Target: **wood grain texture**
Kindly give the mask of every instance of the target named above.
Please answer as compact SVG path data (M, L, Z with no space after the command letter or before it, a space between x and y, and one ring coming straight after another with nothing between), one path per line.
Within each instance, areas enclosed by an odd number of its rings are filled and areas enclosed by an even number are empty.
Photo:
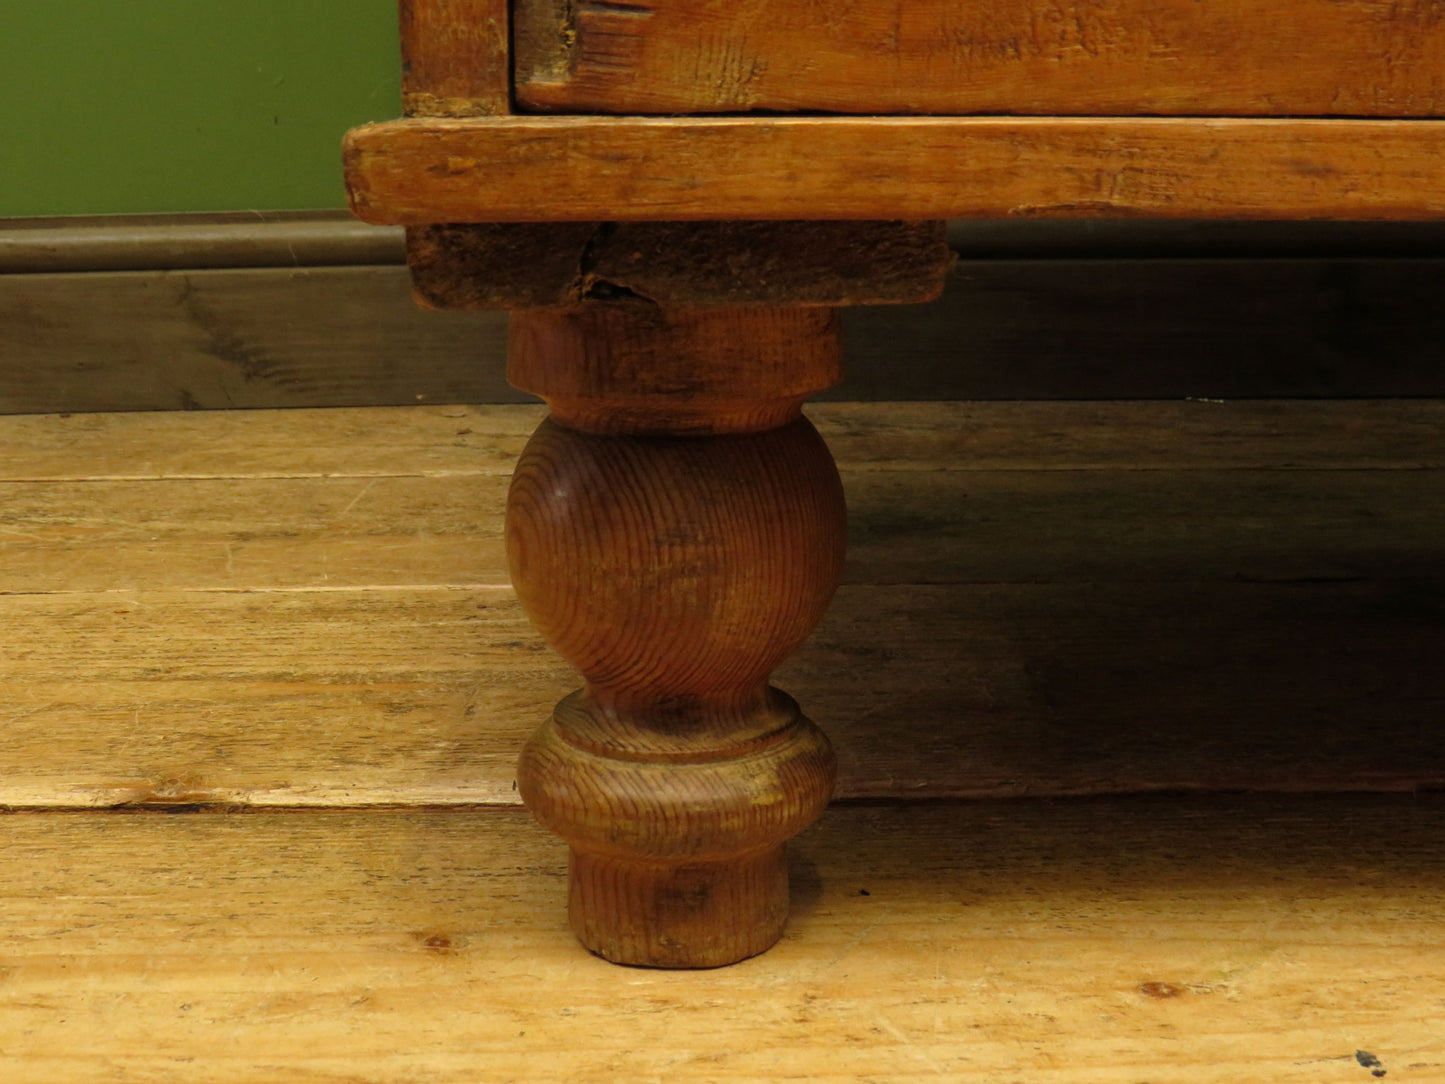
M911 471L849 469L843 479L851 513L850 556L842 578L849 583L1060 582L1071 578L1140 583L1246 580L1340 580L1370 575L1429 576L1439 571L1439 507L1445 500L1445 471L1171 470L934 471L922 466ZM454 476L14 483L0 486L6 517L0 547L5 562L0 591L331 589L392 585L415 587L507 584L502 525L507 480L496 474Z
M830 304L923 302L938 296L951 258L943 241L943 223L911 224L669 224L663 228L617 232L616 223L596 223L581 231L566 224L529 222L502 227L414 226L407 231L407 255L417 299L428 307L452 309L543 307L638 296L664 304ZM507 0L402 0L403 103L407 116L464 116L505 114L511 111L510 43L513 21ZM534 20L520 12L515 21L523 37Z
M845 585L812 640L774 676L830 734L839 757L838 797L927 799L1221 791L1412 791L1445 787L1445 749L1438 724L1445 585L1437 577L1352 582L1075 584ZM258 807L521 804L514 786L517 753L554 703L578 686L578 674L553 654L505 587L367 588L279 591L115 591L0 595L5 741L0 747L0 806L21 808L168 807L209 803Z
M717 967L764 952L780 937L789 907L784 843L821 815L833 792L837 764L828 740L789 697L769 686L770 672L803 642L824 614L842 573L846 525L842 485L827 446L799 410L806 396L838 379L839 344L834 310L802 307L665 309L635 301L578 310L550 309L513 313L508 379L546 399L550 411L518 461L507 498L507 562L519 599L549 642L583 674L585 688L563 700L523 751L517 774L518 792L539 821L570 844L569 909L574 930L586 948L614 962L659 967Z
M510 590L473 585L432 589L376 585L368 589L220 592L115 590L92 593L0 596L5 613L6 753L15 769L0 806L173 806L197 803L300 806L519 803L512 783L517 752L550 703L575 686L575 677L530 629Z
M836 739L843 796L953 796L1116 793L1155 789L1405 789L1445 785L1445 748L1438 729L1443 592L1439 580L1443 403L1411 402L824 404L810 409L840 459L856 527L848 580L816 635L776 677ZM515 803L514 756L536 723L578 680L527 622L504 576L500 511L506 474L540 415L536 408L419 408L3 418L0 429L0 677L4 689L0 805L27 807L216 802L272 806Z
M0 861L0 1029L12 1084L97 1084L117 1078L222 1084L339 1080L405 1084L415 1081L815 1081L833 1083L944 1081L1223 1084L1262 1079L1300 1084L1355 1084L1373 1079L1354 1054L1369 1051L1396 1081L1440 1080L1439 1004L1445 997L1445 889L1438 860L1445 818L1438 795L1390 798L1143 800L835 810L796 843L792 877L798 909L774 952L724 972L621 970L579 952L561 920L565 872L559 847L518 813L413 811L241 816L18 815L6 818Z
M400 0L399 8L403 77L403 109L408 116L465 116L511 112L511 89L508 0Z
M417 299L429 307L448 309L568 307L636 299L669 306L913 304L934 300L941 292L954 258L946 243L944 222L720 222L684 223L507 223L410 227L407 253Z
M7 481L93 481L209 479L432 477L479 475L510 476L517 455L546 412L539 403L528 406L430 406L306 409L279 411L179 411L14 415L0 420L0 479ZM1368 444L1379 450L1378 437Z
M1445 395L1438 345L1445 336L1445 261L1434 259L1279 258L1252 259L965 259L949 277L944 297L925 307L849 309L842 314L846 381L826 399L1021 399L1380 397ZM515 402L528 398L505 384L506 317L488 312L430 315L416 310L402 267L19 275L0 276L0 413L287 406ZM1079 255L1097 255L1082 239ZM999 254L996 240L982 254Z
M699 711L712 704L733 719L763 706L768 674L807 637L826 609L842 567L845 529L842 486L825 445L806 419L762 433L643 441L581 433L549 420L543 423L519 461L508 496L507 549L517 593L550 643L588 678L590 702L627 719L609 720L622 734L629 721L655 723L661 750L689 744ZM710 739L700 733L698 750L710 747Z
M1437 123L1380 120L1093 118L675 118L501 117L466 120L416 119L369 125L348 132L344 149L348 194L357 217L376 224L420 225L439 222L751 219L860 219L1040 216L1065 217L1439 219L1445 216L1445 127Z
M807 408L846 476L879 471L1178 471L1413 470L1445 467L1445 402L1438 400L1339 400L909 403L813 403ZM517 456L546 411L534 406L430 406L269 411L175 412L8 416L0 421L0 480L11 482L328 478L510 476Z
M1062 3L1016 0L984 4L945 0L829 5L752 0L720 4L705 0L630 0L626 3L519 0L517 98L526 108L564 112L661 113L800 111L875 114L1087 114L1440 116L1445 110L1440 74L1445 68L1445 21L1437 4L1424 0L1402 4L1231 0L1204 6L1185 0L1112 0Z
M0 411L33 412L358 405L362 404L516 400L502 377L507 322L499 314L461 313L439 321L412 305L405 269L395 266L70 274L0 275Z
M579 309L549 309L514 312L510 320L508 382L545 400L557 423L589 433L637 436L752 434L794 422L805 399L841 379L841 349L836 311L824 307L768 307L660 309L644 302Z

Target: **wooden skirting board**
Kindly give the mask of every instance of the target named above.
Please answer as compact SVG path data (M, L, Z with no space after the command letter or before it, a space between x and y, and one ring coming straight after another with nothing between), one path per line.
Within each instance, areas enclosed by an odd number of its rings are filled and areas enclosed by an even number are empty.
M921 306L848 310L844 315L846 382L830 396L837 399L1246 398L1265 396L1413 396L1445 394L1439 344L1445 339L1445 260L1419 255L1439 248L1439 231L1410 226L1412 237L1381 227L1274 231L1186 224L1164 232L1141 223L1088 224L1016 223L1017 229L958 223L952 237L964 255L940 301ZM0 275L0 413L522 401L504 381L505 313L423 313L412 302L397 232L367 226L323 242L313 228L311 260L356 254L346 235L383 263L294 267L276 232L227 232L226 258L260 265L171 270L176 223L121 236L113 226L90 233L94 246L36 240L68 229L0 232L0 253L14 273ZM1158 259L1167 251L1197 253L1189 258Z
M404 249L400 231L369 226L339 212L244 212L208 214L84 216L0 220L0 274L203 269L239 267L292 267L403 263Z

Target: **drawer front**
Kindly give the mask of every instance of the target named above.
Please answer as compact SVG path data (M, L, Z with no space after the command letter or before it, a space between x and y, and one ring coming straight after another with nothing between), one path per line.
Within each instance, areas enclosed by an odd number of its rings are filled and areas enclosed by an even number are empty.
M514 0L516 98L522 108L547 111L673 113L766 110L849 113L1429 117L1445 115L1445 0L886 0Z

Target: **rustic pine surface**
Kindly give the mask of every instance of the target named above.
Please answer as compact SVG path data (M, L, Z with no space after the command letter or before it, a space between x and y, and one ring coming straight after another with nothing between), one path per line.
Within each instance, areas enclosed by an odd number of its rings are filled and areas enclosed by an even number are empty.
M685 974L613 968L581 952L565 928L563 850L514 806L512 764L523 736L576 679L526 624L503 573L499 515L507 471L540 412L525 406L10 417L0 420L0 805L11 809L0 854L0 1080L15 1081L877 1080L1195 1082L1445 1080L1445 806L1428 792L1444 783L1445 651L1445 404L1423 401L1222 403L826 404L809 411L837 453L852 508L854 549L845 584L821 630L777 677L835 737L844 801L794 847L794 920L777 950L730 970Z
M1442 105L1435 77L1445 62L1445 34L1432 8L1420 5L1313 4L1276 0L1218 0L1206 9L1187 0L1113 0L1105 5L1006 0L966 6L951 0L909 0L907 4L781 5L764 0L738 0L722 6L707 0L596 2L569 0L518 0L515 4L517 99L521 107L562 112L663 113L785 111L856 113L936 113L1440 116Z
M911 219L1138 216L1179 219L1330 219L1342 221L1435 221L1445 213L1445 194L1420 178L1430 176L1445 146L1439 127L1414 120L1232 117L1056 116L879 117L787 115L780 117L417 117L355 127L345 137L343 150L348 198L356 216L375 225L425 225L437 222L760 219Z
M1355 1051L1376 1057L1393 1081L1445 1080L1445 877L1439 865L1445 809L1437 798L1125 799L835 809L793 846L794 915L782 942L766 955L720 971L672 972L614 967L580 951L564 921L565 870L557 844L518 810L151 815L36 813L7 818L0 898L4 916L0 1028L6 1084L148 1081L547 1082L554 1081L1103 1082L1353 1084L1373 1081Z

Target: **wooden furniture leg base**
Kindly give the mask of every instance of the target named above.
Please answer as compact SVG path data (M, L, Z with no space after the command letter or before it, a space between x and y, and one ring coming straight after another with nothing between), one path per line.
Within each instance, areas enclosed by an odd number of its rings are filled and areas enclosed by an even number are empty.
M583 674L587 687L563 700L522 754L518 778L521 794L538 819L572 848L570 910L573 927L587 948L615 962L668 967L717 967L763 951L780 936L788 909L784 842L819 817L832 792L835 760L826 738L767 677L820 620L842 571L845 521L841 484L827 447L799 411L805 396L834 382L838 369L837 324L830 309L787 308L678 310L637 306L514 313L508 378L547 399L553 410L522 454L509 492L507 552L518 596L544 634Z
M574 931L587 949L614 962L666 967L710 967L731 963L768 949L781 935L789 911L785 841L820 816L832 792L835 759L826 737L783 695L772 689L769 708L752 719L735 719L736 730L782 721L781 728L707 760L678 753L671 759L627 760L618 748L600 756L592 742L597 733L583 693L568 697L524 751L519 772L524 798L540 821L570 842L569 914Z
M789 909L786 848L782 844L755 855L723 862L680 865L635 863L572 849L570 860L569 916L579 940L592 952L614 962L690 968L726 965L767 950L781 937Z

